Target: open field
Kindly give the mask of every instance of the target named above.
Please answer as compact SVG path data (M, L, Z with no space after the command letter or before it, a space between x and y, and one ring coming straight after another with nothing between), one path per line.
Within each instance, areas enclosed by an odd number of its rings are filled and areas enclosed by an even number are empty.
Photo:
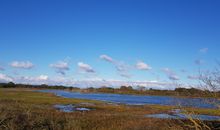
M168 119L168 120L148 118L143 117L146 114L152 114L157 113L166 112L176 107L154 105L136 106L119 105L109 104L103 102L87 100L74 99L70 99L58 97L51 94L35 92L32 92L31 89L0 89L0 129L5 130L28 130L32 129L39 130L37 129L52 130L87 130L89 129L110 130L173 130L180 129L178 130L193 129L191 121L178 120L174 120ZM78 104L83 107L93 108L94 110L87 112L76 112L68 113L60 112L52 107L56 104ZM220 110L200 109L186 108L192 112L202 114L207 114L220 115ZM215 127L215 125L220 125L216 122L207 122L205 123L211 127ZM79 104L81 103L88 103L86 104Z

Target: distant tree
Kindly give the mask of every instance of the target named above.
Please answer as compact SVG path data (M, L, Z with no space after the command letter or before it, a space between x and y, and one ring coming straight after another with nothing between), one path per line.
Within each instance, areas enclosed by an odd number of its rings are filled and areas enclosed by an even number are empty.
M152 91L155 89L151 88L148 90Z
M216 67L216 69L212 71L208 71L201 74L200 73L200 78L199 78L201 86L200 87L204 89L207 95L209 95L214 98L218 98L220 97L219 93L220 89L220 63L217 69ZM219 110L220 108L220 103L218 102L214 102L217 107L218 105Z
M143 86L137 86L137 90L141 91L145 91L143 90L147 89Z
M133 87L131 86L122 86L121 85L120 90L133 90Z
M206 71L200 72L200 75L198 80L200 83L200 89L193 88L187 89L180 88L176 89L176 91L183 92L187 92L190 94L196 94L200 96L203 94L206 96L212 97L212 101L209 97L209 99L207 99L207 103L214 105L219 109L220 109L220 103L217 101L216 100L220 97L219 93L220 87L220 63L219 66L215 69L212 71ZM220 129L220 127L219 125L207 126L205 122L198 119L193 119L190 115L194 112L190 112L186 111L182 106L182 110L184 110L188 118L191 123L192 124L186 124L190 129L201 130L205 130Z
M11 82L8 83L4 85L6 86L3 87L8 88L12 88L16 87L15 83Z
M50 87L46 84L43 84L39 86L42 88L46 88Z

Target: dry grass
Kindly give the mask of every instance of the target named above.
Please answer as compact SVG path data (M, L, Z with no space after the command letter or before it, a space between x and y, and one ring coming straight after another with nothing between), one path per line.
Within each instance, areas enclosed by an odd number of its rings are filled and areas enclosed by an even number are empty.
M28 90L24 89L16 90L12 89L8 90L0 89L0 129L3 130L178 130L193 130L194 128L187 127L193 124L189 121L167 120L148 118L146 118L142 115L156 113L165 112L172 107L150 106L138 106L115 105L111 105L104 103L95 101L74 99L69 99L57 97L51 94L32 92ZM54 104L77 104L84 102L88 102L96 105L82 105L90 108L97 109L89 112L82 112L64 113L56 110L51 106Z

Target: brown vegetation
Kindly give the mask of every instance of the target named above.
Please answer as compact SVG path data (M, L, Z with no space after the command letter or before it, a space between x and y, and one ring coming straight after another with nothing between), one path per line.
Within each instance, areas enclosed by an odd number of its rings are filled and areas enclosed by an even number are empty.
M144 117L145 114L151 114L155 113L166 112L170 107L135 106L117 105L111 105L104 103L85 100L71 99L60 98L50 94L41 93L33 92L27 90L21 89L0 89L0 129L3 130L177 130L194 130L192 122L185 120L171 120L147 118ZM66 113L56 110L51 106L54 104L79 104L82 102L90 102L96 105L85 105L96 110L87 112L78 112ZM206 122L206 125L214 129L220 123L212 122ZM202 125L202 128L206 129Z

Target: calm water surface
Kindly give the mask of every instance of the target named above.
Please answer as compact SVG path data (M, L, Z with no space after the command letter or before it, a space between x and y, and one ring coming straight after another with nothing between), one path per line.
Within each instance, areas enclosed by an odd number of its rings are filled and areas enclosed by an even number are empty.
M213 104L209 102L211 101L220 104L220 103L219 99L218 101L214 99L193 98L180 98L164 96L143 96L118 94L114 94L94 93L86 93L72 92L60 90L38 90L38 92L52 93L58 96L64 97L67 98L86 99L104 101L113 103L117 103L131 105L148 105L146 104L153 105L159 105L178 106L190 107L205 108L211 108L215 109L217 107Z

